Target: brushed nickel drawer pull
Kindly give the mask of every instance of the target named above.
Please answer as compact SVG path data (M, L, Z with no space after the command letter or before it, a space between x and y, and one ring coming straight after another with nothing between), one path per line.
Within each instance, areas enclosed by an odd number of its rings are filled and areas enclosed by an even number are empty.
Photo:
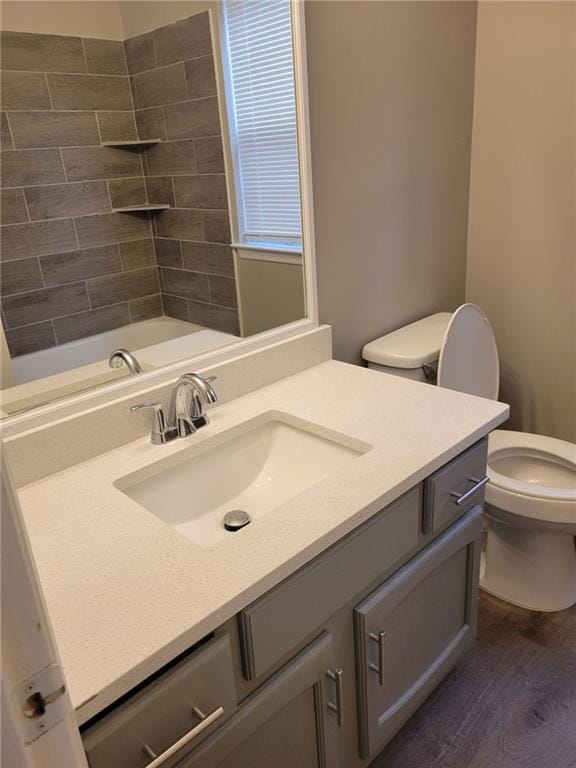
M369 664L369 668L378 674L378 682L380 686L384 686L384 643L385 631L381 631L377 633L370 633L369 635L370 639L377 643L378 647L378 665L371 663Z
M466 502L475 492L479 490L489 482L489 476L485 476L482 478L470 477L469 481L475 483L469 490L462 494L453 491L449 494L455 498L455 504L460 505Z
M335 672L331 670L326 670L326 674L329 679L335 682L336 692L336 703L329 701L327 705L330 710L336 713L338 726L341 727L343 723L342 702L342 677L343 673L341 669L337 669Z
M149 745L145 744L142 749L146 755L152 759L150 763L147 764L146 768L159 768L170 758L218 719L224 714L224 710L222 706L218 706L213 712L206 716L194 727L159 755L154 752ZM194 706L193 711L198 716L201 711Z

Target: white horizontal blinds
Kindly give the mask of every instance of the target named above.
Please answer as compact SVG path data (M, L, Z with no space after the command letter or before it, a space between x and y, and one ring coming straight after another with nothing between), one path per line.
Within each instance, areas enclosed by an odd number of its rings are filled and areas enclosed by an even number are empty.
M232 96L232 140L235 145L239 195L238 205L243 241L301 243L301 213L290 0L227 0L225 4L226 25Z

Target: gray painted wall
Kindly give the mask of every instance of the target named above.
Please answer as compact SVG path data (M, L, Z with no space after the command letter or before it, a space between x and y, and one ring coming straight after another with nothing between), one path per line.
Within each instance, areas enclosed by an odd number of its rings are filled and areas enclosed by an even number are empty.
M333 326L335 358L357 363L363 343L432 312L455 309L464 299L476 22L476 2L375 2L326 0L306 3L307 45L320 317Z

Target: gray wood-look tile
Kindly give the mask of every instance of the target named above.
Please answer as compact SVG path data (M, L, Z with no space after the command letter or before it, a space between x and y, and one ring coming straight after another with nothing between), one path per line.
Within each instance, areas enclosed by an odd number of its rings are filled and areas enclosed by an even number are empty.
M91 38L83 38L85 52L88 72L93 74L114 75L127 75L127 69L124 51L124 45L122 41Z
M152 239L132 241L119 244L123 271L129 271L146 268L156 265L156 261L153 243Z
M138 138L135 120L133 111L102 111L97 113L97 118L102 142L121 141L125 141L134 140Z
M208 278L206 275L175 269L162 267L161 270L163 292L183 298L189 298L201 301L210 301Z
M211 303L230 308L237 308L236 286L234 278L219 276L209 275L210 299Z
M221 243L229 244L231 241L231 235L229 215L227 211L210 211L206 210L202 212L204 235L204 240L208 242Z
M147 196L149 202L174 206L174 198L172 182L172 178L168 176L164 177L146 177L145 181Z
M235 335L239 335L239 323L237 310L222 307L190 300L188 303L188 317L190 322L199 324L215 330Z
M220 136L210 137L211 138L195 139L196 168L198 174L225 173L225 167L222 140Z
M109 213L83 217L76 220L76 225L80 247L88 247L151 237L150 223L147 214Z
M160 316L163 314L162 302L160 293L154 295L148 296L130 301L129 305L132 322L138 322Z
M196 167L194 149L194 142L190 140L163 142L151 147L147 152L146 156L147 170L150 175L171 175L195 173Z
M109 179L123 177L131 177L142 175L142 169L139 154L128 149L120 149L105 147L77 147L75 148L63 148L62 154L67 175L69 181L79 181L101 179Z
M200 241L204 241L204 233L201 212L192 210L184 210L168 209L156 218L156 233L158 237L171 238Z
M27 258L35 256L71 250L78 247L72 219L55 220L11 225L1 227L0 233L1 243L1 258L6 261Z
M189 60L185 62L185 72L187 92L188 98L194 99L217 95L217 89L213 56L209 55Z
M36 258L4 262L0 262L0 287L2 295L8 295L16 293L28 292L44 287L37 257Z
M8 327L15 327L50 319L70 313L79 312L89 308L88 295L85 282L78 282L56 287L43 289L27 293L21 293L3 298L2 304Z
M56 345L56 341L53 329L52 323L47 321L21 327L14 329L9 329L5 331L8 346L10 354L13 357L38 351L52 347Z
M3 150L8 150L13 148L13 144L7 115L4 111L0 115L0 148Z
M220 135L221 131L217 98L213 97L168 105L164 109L167 139L197 138Z
M156 29L153 33L158 65L162 65L212 53L212 47L209 14L207 10L182 20Z
M3 188L24 186L57 183L65 181L65 176L60 153L57 149L41 149L39 150L11 150L3 151L0 167L0 175Z
M186 299L184 299L163 293L162 296L162 303L164 315L185 321L189 321L188 308L188 303Z
M159 106L175 102L179 102L187 99L184 65L179 63L168 66L140 73L132 76L136 97L135 108L140 109Z
M94 113L73 111L23 111L10 114L10 120L14 145L17 149L32 148L77 146L100 145L100 139Z
M128 325L130 321L129 306L125 303L108 307L93 309L84 312L55 319L53 322L58 344L61 344Z
M234 265L232 251L229 246L218 244L182 241L181 245L182 249L183 268L192 271L205 273L213 275L221 275L227 277L234 277Z
M146 190L143 176L136 177L119 179L112 179L108 182L110 191L110 196L113 208L128 207L134 205L142 205L146 203Z
M226 182L225 175L180 176L175 176L174 183L176 206L182 208L217 209L222 210L228 208Z
M0 224L13 224L25 222L29 220L24 197L23 190L15 188L13 189L5 189L1 191L0 211L1 219Z
M110 211L110 205L106 181L93 181L88 182L29 187L24 190L31 220L41 220L79 216Z
M154 243L157 265L176 268L182 268L181 241L175 239L155 238Z
M152 69L157 66L155 57L153 37L152 33L146 33L126 39L124 43L128 70L130 74L135 74L143 71Z
M61 110L128 110L132 108L132 100L128 78L120 76L48 74L48 81L54 109Z
M88 280L87 284L91 302L93 307L104 306L130 300L153 294L160 293L157 267L144 269L127 272L112 276Z
M120 272L122 268L118 245L109 245L88 249L48 255L40 258L40 263L46 286L53 286L90 278Z
M163 111L162 107L154 107L135 111L135 117L139 139L165 139L166 135Z
M82 73L86 71L82 49L82 43L79 37L20 32L3 31L0 38L1 56L1 69L24 70L42 72Z
M43 73L31 72L21 72L3 71L0 87L0 102L4 110L25 110L29 109L48 110L52 108L46 78Z

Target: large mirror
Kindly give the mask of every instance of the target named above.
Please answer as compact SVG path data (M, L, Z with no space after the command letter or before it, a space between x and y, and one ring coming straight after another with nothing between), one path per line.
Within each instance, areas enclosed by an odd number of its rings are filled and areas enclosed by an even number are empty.
M306 316L291 0L229 0L218 2L150 0L50 1L5 0L2 4L1 64L2 70L1 262L2 346L2 416L8 416L213 350Z

